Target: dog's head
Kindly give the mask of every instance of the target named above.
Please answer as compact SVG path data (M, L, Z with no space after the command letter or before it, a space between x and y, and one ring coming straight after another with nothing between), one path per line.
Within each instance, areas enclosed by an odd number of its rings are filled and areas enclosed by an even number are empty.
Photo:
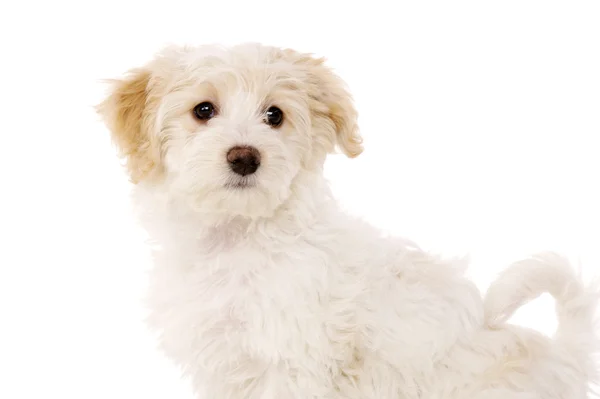
M360 155L362 148L356 122L357 115L344 83L319 59L293 51L251 44L226 49L212 46L194 48L170 47L164 50L145 66L131 71L124 79L113 82L111 94L97 107L112 133L113 139L126 160L129 174L134 183L141 182L184 197L200 210L232 216L260 217L269 215L291 195L296 177L303 172L315 173L320 170L327 154L338 148L351 158Z

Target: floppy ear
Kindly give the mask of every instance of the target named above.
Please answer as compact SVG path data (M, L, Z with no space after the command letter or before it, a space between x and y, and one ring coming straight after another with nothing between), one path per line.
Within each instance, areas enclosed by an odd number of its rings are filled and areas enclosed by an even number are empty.
M310 105L314 120L314 125L326 135L325 140L330 141L328 151L332 151L335 144L345 154L352 159L363 152L362 139L359 133L357 121L357 114L352 97L342 79L326 66L324 58L314 58L308 54L300 54L290 50L284 50L288 57L292 57L295 63L307 66L308 77L308 92L311 101Z
M135 69L130 71L124 79L111 81L112 87L109 96L95 108L110 130L113 141L117 146L121 156L126 159L126 165L132 181L137 183L150 174L160 170L160 154L157 139L153 137L154 121L158 104L158 97L153 95L153 84L152 73L147 69Z

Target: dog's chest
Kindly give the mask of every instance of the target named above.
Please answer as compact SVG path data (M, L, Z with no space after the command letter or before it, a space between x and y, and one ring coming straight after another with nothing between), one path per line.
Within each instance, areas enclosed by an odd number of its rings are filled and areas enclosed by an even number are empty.
M185 362L200 362L205 369L226 371L227 364L251 360L271 364L283 362L301 363L300 354L319 364L326 363L330 348L324 323L329 319L331 310L328 295L331 276L325 257L315 247L307 246L293 251L266 252L262 249L249 247L234 251L225 251L213 257L204 257L190 265L157 265L151 292L152 312L152 321L162 333L163 345L168 352Z

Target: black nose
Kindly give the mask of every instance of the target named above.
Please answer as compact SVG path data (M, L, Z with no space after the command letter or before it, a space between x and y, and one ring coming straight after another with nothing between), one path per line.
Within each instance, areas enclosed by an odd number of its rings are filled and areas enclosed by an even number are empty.
M241 147L242 146L237 146L230 149L227 154L227 160L232 170L233 171L238 174L244 176L255 173L260 165L260 154L256 148L247 146Z

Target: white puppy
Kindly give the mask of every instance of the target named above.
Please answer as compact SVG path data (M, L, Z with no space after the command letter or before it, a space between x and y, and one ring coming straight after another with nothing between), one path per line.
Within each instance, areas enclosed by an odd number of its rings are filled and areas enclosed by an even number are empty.
M145 66L116 81L108 98L98 108L125 160L136 189L134 195L140 219L156 246L150 294L151 325L159 332L161 347L190 376L199 398L216 399L324 398L383 399L449 398L454 399L584 399L597 368L592 356L598 342L592 326L597 292L583 286L564 259L548 253L517 263L498 278L483 301L474 285L464 277L464 262L438 259L406 241L383 236L378 230L340 211L322 175L325 157L337 148L353 158L362 152L353 103L342 81L318 59L289 50L250 44L233 47L168 47ZM560 327L554 339L503 323L517 307L547 290L556 297Z

